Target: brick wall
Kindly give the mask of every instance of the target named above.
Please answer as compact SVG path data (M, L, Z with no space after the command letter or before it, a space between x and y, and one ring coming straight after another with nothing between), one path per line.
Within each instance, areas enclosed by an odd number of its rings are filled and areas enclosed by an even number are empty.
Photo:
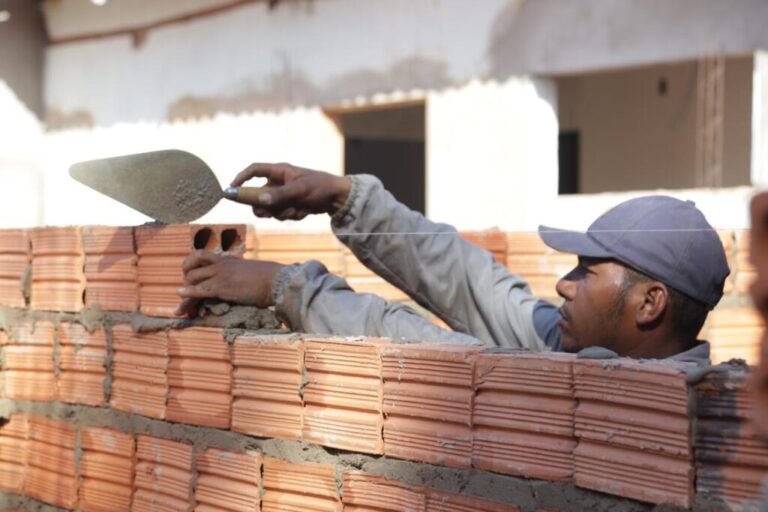
M759 497L760 480L768 473L768 444L756 437L750 425L751 398L746 386L749 370L742 365L722 366L710 374L681 363L580 359L568 354L536 354L448 345L402 344L380 339L340 339L265 330L251 331L211 318L189 322L145 315L171 312L178 299L166 291L179 276L173 267L196 246L234 247L223 240L246 235L242 227L175 228L146 237L143 254L127 251L126 228L116 230L112 253L104 230L68 228L63 239L68 242L98 232L102 241L76 257L88 271L83 280L71 280L73 265L47 267L46 282L80 282L86 298L76 308L68 287L57 310L0 306L0 507L48 510L118 511L181 510L213 511L330 510L422 511L649 510L658 504L709 511L714 499L744 508ZM99 282L99 296L112 305L130 302L122 311L103 311L88 302L90 282ZM164 275L160 285L134 271L146 255L154 255L144 275ZM150 309L141 308L144 288L150 288ZM57 244L46 242L46 263ZM48 296L35 304L53 304Z

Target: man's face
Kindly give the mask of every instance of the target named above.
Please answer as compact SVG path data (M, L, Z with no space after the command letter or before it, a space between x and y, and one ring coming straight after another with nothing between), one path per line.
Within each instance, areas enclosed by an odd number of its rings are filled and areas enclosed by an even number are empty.
M611 349L623 355L622 345L623 335L631 324L631 319L627 318L625 305L622 299L622 285L624 281L624 266L611 260L579 257L579 265L568 274L558 281L556 288L558 293L565 301L560 310L562 318L559 322L562 332L563 349L567 352L577 352L585 347L600 346Z

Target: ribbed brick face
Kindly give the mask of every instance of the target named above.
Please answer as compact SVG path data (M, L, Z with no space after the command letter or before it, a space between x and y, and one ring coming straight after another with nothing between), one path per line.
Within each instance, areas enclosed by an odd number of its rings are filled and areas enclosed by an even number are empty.
M168 391L168 379L167 370L169 358L168 353L168 334L164 331L148 334L134 333L130 326L118 325L112 329L113 342L112 386L110 404L112 408L126 412L162 419L166 417L166 407Z
M41 321L37 322L25 322L13 326L4 338L3 355L4 359L3 370L3 397L16 400L48 401L54 398L56 389L54 351L55 339L55 326L50 322Z
M650 364L631 360L603 361L581 360L574 364L575 395L578 402L575 418L575 432L579 442L575 452L575 481L579 486L655 503L670 503L685 507L691 506L693 496L693 455L691 445L691 420L689 416L689 391L683 364L666 363Z
M81 428L81 446L82 452L80 467L79 508L85 512L128 512L131 508L131 498L133 487L135 448L135 440L130 434L106 428L86 426Z
M31 307L36 310L49 311L77 312L83 309L85 286L84 263L85 259L82 244L81 231L80 227L49 227L30 230L32 261Z
M576 446L573 429L576 403L574 399L572 364L575 358L566 354L483 354L478 356L475 368L475 386L477 390L473 411L474 440L472 463L476 468L519 476L559 481L570 481L573 476L573 452Z
M701 383L696 386L696 405L697 417L694 442L696 453L696 486L698 492L722 497L735 509L741 508L744 504L758 501L762 494L763 481L768 471L768 440L757 435L752 419L754 406L747 373L743 370L711 374Z
M473 390L473 370L474 356L481 349L459 346L408 345L393 345L382 349L384 387L383 410L386 416L384 427L385 455L394 457L462 468L471 468L472 442L472 431L471 426Z
M57 376L57 399L62 402L95 406L104 405L105 401L106 357L107 359L106 332L101 329L89 333L82 325L73 323L62 323L59 328L60 344L58 358L59 372Z
M87 226L82 228L83 247L85 255L84 274L87 282L86 286L85 305L89 307L96 307L106 311L133 311L137 309L139 299L137 278L138 274L137 265L138 258L135 253L134 244L134 227Z
M216 511L237 512L258 512L260 508L260 492L262 457L260 453L251 451L241 452L233 452L214 448L210 448L197 455L196 465L198 476L195 493L196 503L195 512L212 512Z
M196 327L182 330L171 330L168 334L169 352L168 379L169 391L167 409L167 420L177 422L226 429L230 428L231 408L231 390L232 370L228 346L221 329Z
M262 512L277 512L285 510L300 510L310 512L341 512L342 506L336 483L336 470L333 465L313 464L295 464L272 458L267 458L264 462L264 487L265 491L262 507Z
M43 502L63 508L72 509L77 508L78 486L76 455L77 431L75 426L63 420L55 420L39 416L29 416L29 437L26 478L24 485L24 494Z
M426 512L426 497L422 489L411 486L398 481L354 471L343 473L342 493L344 497L344 511L366 511L399 512L403 511Z
M23 292L23 281L31 263L31 248L28 230L19 229L0 230L0 305L10 307L23 308L27 305Z
M137 440L137 459L135 468L133 501L132 510L138 512L152 512L160 510L192 511L194 504L193 494L194 470L193 446L150 436L140 435Z
M278 336L261 336L245 337L241 336L236 339L233 350L234 366L232 429L239 432L258 436L292 440L302 439L303 402L300 392L303 384L304 348L301 341Z
M27 414L18 413L12 415L0 428L0 490L21 495L24 490L24 485L27 472L27 461L29 454L29 420Z
M303 439L309 442L331 447L376 454L383 453L382 429L383 425L382 405L383 387L381 375L381 359L378 345L339 340L310 340L305 343L305 360L307 383L304 388Z

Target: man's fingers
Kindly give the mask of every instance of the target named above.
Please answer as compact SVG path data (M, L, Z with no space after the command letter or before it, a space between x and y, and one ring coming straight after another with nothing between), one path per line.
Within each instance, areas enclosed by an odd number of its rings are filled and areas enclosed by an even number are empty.
M270 182L278 184L283 184L285 179L285 166L281 164L255 163L249 166L235 177L229 186L238 187L252 178L257 177L267 178Z
M263 193L259 197L259 206L265 207L274 211L275 209L302 206L300 202L307 194L307 185L300 180L295 180L281 186L271 188Z
M199 299L187 298L181 301L173 313L177 316L195 316L197 312L199 304Z
M190 271L196 268L213 264L220 260L221 256L205 250L196 250L189 255L182 263L182 269L185 274Z
M186 271L184 277L184 285L196 285L212 277L218 273L219 269L214 265L209 265Z
M209 281L204 282L196 285L183 286L176 291L183 298L193 298L197 299L212 298L217 298L216 293L213 292L210 287L205 284Z

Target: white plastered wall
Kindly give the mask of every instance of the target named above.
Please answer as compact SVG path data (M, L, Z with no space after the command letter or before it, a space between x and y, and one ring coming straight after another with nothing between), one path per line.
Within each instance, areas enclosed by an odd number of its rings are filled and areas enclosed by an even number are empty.
M427 214L432 219L453 224L464 229L481 229L496 227L505 230L533 228L543 211L557 199L557 139L556 90L552 81L518 77L502 82L472 82L463 87L429 94L427 100Z

